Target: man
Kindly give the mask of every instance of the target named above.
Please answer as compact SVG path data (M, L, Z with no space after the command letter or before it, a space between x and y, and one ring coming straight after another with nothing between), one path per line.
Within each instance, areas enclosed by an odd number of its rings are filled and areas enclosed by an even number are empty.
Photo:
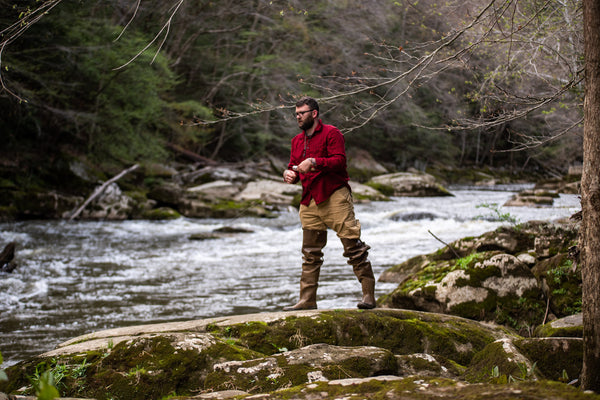
M353 203L346 164L345 145L344 137L336 127L323 124L319 117L319 106L314 98L304 97L296 103L295 113L298 126L304 131L292 138L290 162L282 177L286 183L293 184L300 180L302 184L302 197L299 213L303 231L303 241L302 246L303 260L300 284L300 299L296 305L284 307L284 311L317 309L316 297L320 268L323 262L322 250L327 241L327 229L332 228L343 243L344 255L362 286L363 300L356 305L361 309L373 309L376 305L374 294L375 281L371 265L368 259L368 246L360 240L361 228L359 221L355 217Z

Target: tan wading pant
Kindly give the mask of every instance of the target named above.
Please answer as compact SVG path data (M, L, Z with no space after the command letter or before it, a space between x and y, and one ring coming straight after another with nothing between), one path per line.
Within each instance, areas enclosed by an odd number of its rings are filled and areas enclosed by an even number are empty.
M350 191L347 187L342 187L334 192L329 199L317 205L313 198L308 206L304 205L300 205L299 214L303 230L309 230L326 231L329 227L336 232L339 238L356 239L360 238L361 230L360 222L355 217L353 201Z
M316 291L318 284L318 278L322 261L320 249L326 245L326 232L329 227L336 232L344 247L344 256L348 258L348 264L353 265L353 271L361 284L363 295L362 301L357 304L358 308L367 309L374 308L376 304L374 293L375 281L371 265L368 259L368 251L370 247L360 240L361 232L360 222L355 217L352 194L347 187L342 187L334 192L329 199L317 205L313 198L308 206L304 205L300 206L299 214L305 238L324 237L318 244L314 249L303 248L304 255L313 253L314 257L306 257L303 266L303 275L301 281L311 282L313 284L303 286L301 282L301 288L311 287L310 296L306 295L308 302L316 308ZM313 262L306 262L310 260L316 260ZM301 299L303 294L301 289ZM296 307L301 307L299 303Z

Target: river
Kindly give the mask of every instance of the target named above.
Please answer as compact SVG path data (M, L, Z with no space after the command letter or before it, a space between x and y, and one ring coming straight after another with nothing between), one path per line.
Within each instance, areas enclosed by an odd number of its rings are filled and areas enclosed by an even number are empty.
M290 209L271 219L241 217L233 220L182 218L170 221L124 221L120 222L60 221L26 221L0 224L0 247L12 241L17 243L17 268L12 274L0 273L0 351L4 358L4 367L54 348L58 344L76 336L100 330L124 326L273 311L296 302L299 286L301 230L296 210ZM356 213L362 224L363 240L371 246L370 256L376 277L386 269L416 255L431 252L443 246L432 234L446 243L467 236L478 236L507 222L499 221L493 207L481 205L498 204L502 213L508 213L519 221L546 220L568 217L581 208L577 195L561 195L552 206L543 208L501 207L519 187L497 187L492 190L469 188L451 188L454 197L424 198L394 198L388 202L375 202L356 205ZM342 255L342 245L330 230L322 269L318 296L320 309L354 308L361 295L359 285ZM224 235L219 239L189 240L192 235L209 233L221 227L241 228L250 232ZM388 283L377 283L376 296L390 292L397 285Z

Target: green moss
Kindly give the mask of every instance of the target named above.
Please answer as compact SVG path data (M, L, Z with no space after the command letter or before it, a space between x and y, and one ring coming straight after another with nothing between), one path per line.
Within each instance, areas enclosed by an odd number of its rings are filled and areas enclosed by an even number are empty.
M66 365L69 371L81 370L82 356L86 361L86 372L76 377L69 376L65 381L65 387L60 395L70 397L90 397L100 399L144 399L161 398L171 393L190 394L204 389L204 382L207 373L215 362L222 362L226 360L237 360L242 361L256 358L263 355L242 347L219 341L200 352L173 347L167 336L157 336L150 338L141 338L117 344L109 353L97 351L71 357L62 357L57 362ZM29 384L28 376L33 374L37 365L33 363L21 364L10 372L10 385L2 388L9 393Z
M412 377L403 379L388 381L382 381L374 379L350 385L333 385L326 382L317 382L309 387L304 385L278 391L276 399L313 398L364 398L377 399L400 398L407 393L418 393L420 388L426 387L432 385L439 388L450 388L456 385L456 382L448 379L440 379L416 377Z
M447 261L440 262L432 262L428 264L420 270L413 274L410 279L405 280L397 289L407 294L416 289L423 288L432 282L437 283L441 281L446 275L454 269L454 263Z
M518 363L514 361L508 356L504 350L502 342L495 342L490 344L474 356L471 364L465 373L464 378L471 383L477 383L495 381L500 377L504 375L506 377L520 374L520 369Z
M574 400L598 400L600 396L583 392L577 388L559 382L545 381L536 381L516 382L509 384L464 385L450 379L422 377L407 377L398 380L386 381L370 380L350 385L335 385L325 382L317 382L311 385L301 385L278 391L274 397L278 399L343 398L387 399L392 398L422 399L439 398L474 400L479 399L515 399L542 400L551 399Z
M549 260L542 268L547 268L545 274L550 296L552 309L558 317L562 317L575 314L580 313L582 308L582 288L581 273L573 267L572 261L568 259L566 254L562 254Z
M583 363L583 341L577 338L567 339L558 338L556 339L525 339L514 341L515 346L527 357L536 363L536 366L546 379L559 380L564 376L572 377L574 379L580 376Z
M455 263L456 267L463 270L472 269L473 266L477 263L483 260L484 258L485 253L477 252L468 255L464 257L457 259L456 259Z
M216 218L234 218L242 216L250 216L270 218L276 217L275 215L262 206L262 201L243 201L239 202L231 200L222 199L210 204L211 213Z
M369 186L378 191L387 197L393 196L395 192L395 190L392 186L384 184L372 182L367 182L366 185Z
M423 255L419 255L414 257L413 257L400 264L398 264L388 269L388 271L393 272L398 272L411 271L420 269L424 264L425 266L429 262L427 256Z
M392 352L382 359L375 360L363 357L352 357L339 364L335 363L322 365L315 367L308 363L304 364L289 364L285 355L280 353L275 355L250 361L242 364L230 364L221 366L207 375L206 385L216 390L233 389L242 390L254 393L268 392L287 387L305 383L308 379L307 375L311 372L318 371L326 378L330 380L357 377L364 377L373 374L397 374L397 362Z
M263 322L250 322L223 327L219 327L215 325L207 327L210 332L222 338L235 338L239 340L240 345L257 352L266 355L270 355L278 352L283 348L296 348L290 338L296 334L293 327L286 324L279 325L269 325Z
M214 326L207 327L210 331L222 337L231 337L239 339L239 345L266 355L274 354L282 348L294 349L316 343L323 343L341 346L375 346L387 349L396 354L408 354L432 351L459 364L467 365L473 353L495 339L484 329L479 330L471 324L463 324L454 319L437 319L434 315L396 310L379 310L367 312L361 312L357 310L324 311L317 315L309 317L289 316L286 320L267 324L237 324L226 328Z
M435 361L427 359L423 357L411 357L408 361L414 370L419 371L429 371L437 373L441 373L441 365Z
M180 218L182 216L178 212L170 208L166 207L163 207L155 209L149 210L142 213L141 216L143 219L154 220L171 220Z
M529 292L525 292L521 298L514 295L506 296L498 299L493 319L496 323L511 327L516 330L519 334L526 335L530 334L531 327L535 325L537 321L543 321L546 310L546 305L541 296L540 291L536 289Z
M549 323L544 325L540 326L535 329L535 336L540 337L572 337L583 338L583 326L575 326L556 328L552 327L552 323Z
M455 305L450 308L449 313L474 320L490 320L493 313L496 308L497 302L496 296L492 295L492 293L488 293L488 295L483 302L473 301L463 302Z

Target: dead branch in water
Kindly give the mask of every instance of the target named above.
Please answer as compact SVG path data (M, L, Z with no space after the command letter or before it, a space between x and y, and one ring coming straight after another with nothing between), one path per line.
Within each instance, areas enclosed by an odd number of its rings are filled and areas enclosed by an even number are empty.
M102 193L105 191L108 186L119 179L123 176L139 167L140 165L136 164L131 167L125 170L124 170L114 177L105 182L100 186L96 188L90 197L73 213L69 219L70 222L77 217L84 210L87 205Z

